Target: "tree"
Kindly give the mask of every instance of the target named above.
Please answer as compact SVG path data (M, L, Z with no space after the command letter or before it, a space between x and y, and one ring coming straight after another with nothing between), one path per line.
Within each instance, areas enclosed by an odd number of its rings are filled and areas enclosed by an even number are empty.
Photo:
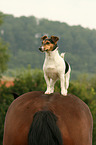
M1 39L3 38L0 38L0 74L4 72L5 71L7 67L7 63L9 58L8 49L8 44ZM0 12L0 26L2 24L4 15Z
M7 67L7 63L9 58L8 50L8 46L1 38L0 40L0 74L4 72L5 71Z
M0 26L3 22L3 19L4 15L1 11L0 13Z

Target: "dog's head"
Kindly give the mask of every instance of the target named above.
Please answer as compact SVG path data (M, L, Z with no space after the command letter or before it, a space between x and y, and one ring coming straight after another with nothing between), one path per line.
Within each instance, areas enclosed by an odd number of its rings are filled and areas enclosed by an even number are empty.
M56 49L57 47L57 42L59 39L59 38L55 36L51 36L49 39L46 35L42 37L41 38L42 42L42 46L38 49L43 52L46 51L52 51Z

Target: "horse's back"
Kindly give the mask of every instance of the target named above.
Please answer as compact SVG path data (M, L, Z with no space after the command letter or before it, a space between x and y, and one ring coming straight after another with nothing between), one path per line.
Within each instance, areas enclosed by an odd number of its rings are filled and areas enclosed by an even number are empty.
M63 143L65 145L91 145L92 139L92 117L89 109L87 105L77 97L73 95L69 95L69 94L65 97L61 95L58 93L51 94L49 95L45 95L43 92L39 91L34 91L25 94L13 101L8 110L7 113L5 120L4 133L4 137L3 139L4 145L28 145L28 135L30 127L32 123L33 117L35 113L42 110L43 111L49 110L53 112L57 117L58 118L57 123L62 135Z

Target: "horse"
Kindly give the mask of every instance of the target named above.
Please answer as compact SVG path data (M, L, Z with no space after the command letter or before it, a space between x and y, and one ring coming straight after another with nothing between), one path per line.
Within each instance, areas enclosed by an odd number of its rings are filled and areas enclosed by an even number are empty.
M4 130L3 141L3 145L92 145L92 141L93 121L92 116L89 107L80 99L74 95L70 94L66 96L64 96L59 93L48 94L44 94L44 92L40 91L33 91L24 94L20 96L12 102L8 109L5 119Z

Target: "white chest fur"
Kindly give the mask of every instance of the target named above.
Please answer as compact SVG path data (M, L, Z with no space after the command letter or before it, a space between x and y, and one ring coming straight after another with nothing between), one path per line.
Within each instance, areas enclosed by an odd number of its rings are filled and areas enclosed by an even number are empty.
M52 51L46 52L46 55L43 67L44 74L45 72L47 76L52 79L58 79L59 78L61 73L63 73L64 75L65 71L65 64L63 58L59 55L58 50L56 50Z

